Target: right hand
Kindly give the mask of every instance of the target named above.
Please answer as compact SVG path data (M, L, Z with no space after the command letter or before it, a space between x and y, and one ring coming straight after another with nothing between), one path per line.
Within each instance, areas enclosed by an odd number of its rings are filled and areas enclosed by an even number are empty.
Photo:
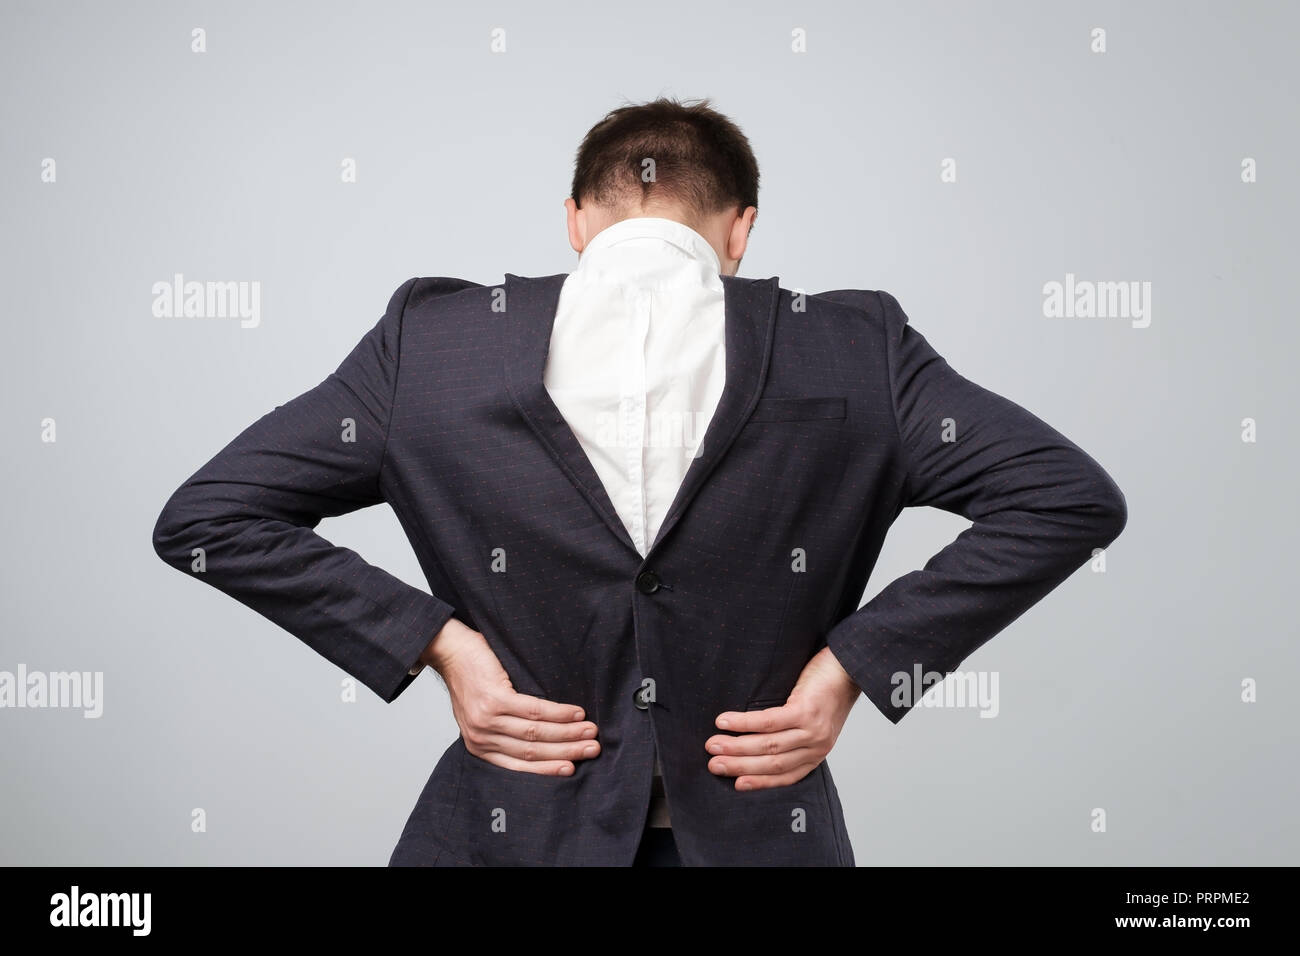
M596 724L586 720L583 709L574 705L562 704L516 692L506 672L482 634L451 617L421 655L421 660L440 674L449 690L453 713L469 753L503 768L546 775L571 775L575 769L573 761L592 758L600 753Z

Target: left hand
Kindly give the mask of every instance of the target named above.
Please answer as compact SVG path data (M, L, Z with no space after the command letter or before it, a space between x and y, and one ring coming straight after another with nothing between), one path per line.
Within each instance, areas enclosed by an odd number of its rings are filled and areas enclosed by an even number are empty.
M754 711L721 713L714 722L721 729L747 735L718 734L706 739L705 748L712 755L707 767L718 776L736 777L735 789L741 791L787 786L800 780L818 766L833 747L850 712L861 692L828 647L824 647L807 663L785 705Z

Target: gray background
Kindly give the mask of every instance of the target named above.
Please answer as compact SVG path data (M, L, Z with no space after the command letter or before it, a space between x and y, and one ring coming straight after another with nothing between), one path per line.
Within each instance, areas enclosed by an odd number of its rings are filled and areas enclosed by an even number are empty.
M831 757L860 864L1277 864L1298 862L1294 593L1297 136L1297 5L1282 3L840 3L481 4L6 3L0 16L0 196L6 344L0 669L103 670L105 716L87 721L76 711L0 710L0 862L40 864L383 864L436 758L456 735L444 688L426 674L397 703L339 701L342 673L250 610L166 567L150 548L150 529L169 492L253 419L323 379L378 318L395 287L412 275L455 275L483 282L572 270L561 210L581 134L622 99L709 96L747 130L762 165L760 216L741 273L812 291L848 287L888 289L956 370L1030 408L1098 458L1126 493L1131 516L1101 575L1084 568L962 666L1000 673L1001 715L921 708L893 727L863 699ZM1125 319L1045 320L1041 287L1069 271L1084 279L1152 281L1152 326L1135 330ZM261 281L263 322L153 318L151 285L178 271L193 279ZM392 512L382 507L322 524L323 533L413 583L426 586ZM923 562L968 523L941 512L911 510L894 526L866 596ZM508 53L489 54L489 30L506 28ZM1109 52L1089 52L1089 30L1107 28ZM939 182L939 161L957 158L959 182ZM338 182L345 156L358 160L359 183ZM192 27L208 30L208 53L189 52ZM1244 677L1260 681L1259 703L1239 701ZM1258 159L1259 183L1239 181L1244 156ZM808 30L808 53L790 53L792 28ZM43 157L57 159L58 184L39 181ZM1239 440L1246 416L1259 421L1258 444ZM39 441L44 417L58 420L57 444ZM191 808L207 810L208 832L190 832ZM1107 833L1089 829L1092 807L1107 809Z

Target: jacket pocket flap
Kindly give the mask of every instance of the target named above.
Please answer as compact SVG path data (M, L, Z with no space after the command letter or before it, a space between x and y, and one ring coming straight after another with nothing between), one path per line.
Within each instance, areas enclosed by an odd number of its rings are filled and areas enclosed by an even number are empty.
M750 422L773 422L844 419L847 413L847 399L843 397L799 397L795 398L770 398L760 399L749 419Z

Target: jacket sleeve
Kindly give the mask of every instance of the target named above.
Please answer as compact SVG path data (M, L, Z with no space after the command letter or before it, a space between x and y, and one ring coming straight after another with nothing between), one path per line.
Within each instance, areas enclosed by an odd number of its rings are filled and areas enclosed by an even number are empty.
M165 504L153 531L154 549L165 562L222 591L271 620L389 702L410 684L416 659L453 613L452 606L366 562L354 551L334 545L314 530L322 519L384 502L380 480L396 381L403 310L417 279L408 280L394 293L384 315L325 381L258 419L180 486Z
M924 695L924 686L909 697L900 690L910 687L916 672L946 674L1051 591L1121 533L1128 517L1125 497L1100 465L1071 441L1020 406L969 381L954 370L909 323L897 300L880 291L890 387L905 468L902 506L931 506L969 518L974 523L918 570L902 576L830 630L826 644L864 693L895 724Z

